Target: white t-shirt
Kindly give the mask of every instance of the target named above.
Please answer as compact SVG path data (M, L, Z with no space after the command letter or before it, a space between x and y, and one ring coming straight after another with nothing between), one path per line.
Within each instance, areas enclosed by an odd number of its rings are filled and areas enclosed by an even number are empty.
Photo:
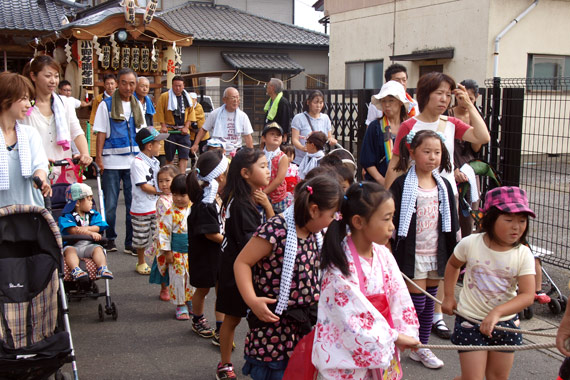
M322 131L327 137L332 129L331 122L327 114L320 113L319 118L312 118L307 112L303 112L294 116L291 123L291 127L299 131L299 140L301 145L305 146L307 138L311 132ZM306 154L307 153L296 148L295 149L295 158L293 162L299 166ZM310 117L311 123L310 125L306 115Z
M249 118L245 113L236 111L232 112L227 112L224 107L219 107L211 112L202 127L205 131L210 132L211 137L219 140L225 143L226 154L234 153L238 149L242 147L242 136L250 135L254 132ZM242 130L240 134L236 132L236 117L241 117L238 115L241 115ZM220 124L226 128L222 132L221 128L216 128L216 123L219 114L220 120Z
M132 161L130 172L132 188L132 201L130 211L131 214L140 215L151 214L156 212L156 203L159 196L146 193L141 189L141 185L148 184L153 186L158 189L156 180L157 174L154 169L139 157L135 157ZM154 157L153 160L157 160Z
M458 311L472 318L483 320L494 308L511 300L516 296L517 282L517 277L535 274L534 258L528 247L520 245L507 251L502 252L489 249L483 239L484 233L468 235L455 247L454 254L457 259L466 263L466 270L464 278L464 285L460 294L458 306ZM505 321L513 318L515 314L500 317L500 321Z
M67 96L61 95L61 97L65 102L69 102L70 105L75 109L77 109L81 107L81 102L80 100L73 97L69 97Z
M106 103L102 101L97 109L93 125L93 130L98 133L105 133L107 137L110 137L110 115ZM130 169L132 161L138 152L136 152L130 155L103 155L102 159L105 169L115 169L119 170ZM123 113L126 119L130 119L132 113L131 108L131 103L129 102L122 101ZM146 124L143 113L143 124L140 128L145 128ZM137 99L137 102L142 111L142 106Z
M72 157L72 150L70 149L64 151L62 147L57 144L57 135L54 115L47 117L42 114L38 108L34 106L29 115L24 119L22 123L34 127L40 134L46 155L48 159L59 160ZM71 142L84 133L82 129L79 121L76 115L76 111L70 103L71 102L63 101L65 109L66 116L70 129Z
M462 140L464 133L472 127L459 119L450 116L446 122L446 126L444 131L445 141L445 145L449 153L452 170L449 172L445 171L441 173L450 183L455 196L458 192L453 172L454 168L454 139ZM402 123L398 132L394 146L393 154L400 156L399 147L401 139L406 137L410 131L415 131L428 130L437 131L439 126L439 120L429 123L418 120L415 116Z

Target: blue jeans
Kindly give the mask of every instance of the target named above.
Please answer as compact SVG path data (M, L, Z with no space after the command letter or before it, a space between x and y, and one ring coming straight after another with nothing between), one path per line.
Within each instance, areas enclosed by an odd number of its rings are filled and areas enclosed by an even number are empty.
M126 234L124 247L131 247L133 235L130 210L132 199L132 188L130 174L130 169L104 169L102 176L102 187L104 195L105 211L106 222L109 226L106 232L107 239L114 240L118 237L115 230L116 216L116 212L121 182L123 182L123 193L125 204Z

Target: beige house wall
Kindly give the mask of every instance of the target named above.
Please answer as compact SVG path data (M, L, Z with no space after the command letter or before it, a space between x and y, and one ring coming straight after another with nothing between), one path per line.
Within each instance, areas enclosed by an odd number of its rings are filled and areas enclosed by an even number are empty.
M441 60L408 62L398 61L408 68L409 80L408 85L414 88L419 78L419 69L421 65L443 64L444 72L449 74L459 81L467 77L474 79L480 82L486 78L488 34L487 21L490 0L460 0L453 2L442 0L401 0L396 2L396 17L394 17L394 1L378 5L337 14L330 14L331 23L330 34L330 88L340 89L345 87L345 62L383 60L385 68L391 64L392 46L394 40L394 55L409 54L418 50L449 48L456 48L453 60ZM393 38L394 22L395 20L395 39ZM324 4L328 9L328 0Z

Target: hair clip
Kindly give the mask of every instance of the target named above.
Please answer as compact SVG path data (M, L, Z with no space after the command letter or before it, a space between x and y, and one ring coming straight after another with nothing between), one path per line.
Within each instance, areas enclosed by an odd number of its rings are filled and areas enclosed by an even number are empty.
M307 186L306 188L308 192L312 195L313 195L313 188L311 186Z
M348 200L348 197L345 195L342 197L346 200Z
M197 174L200 174L200 170L201 169L197 168L196 169Z
M359 186L361 189L363 185L362 182L359 182Z
M446 138L443 133L438 131L439 132L435 132L436 134L442 141L443 142L445 143L446 139Z
M411 144L416 134L416 132L414 131L410 131L407 136L406 138L406 142L410 144Z
M336 211L334 215L334 219L337 221L341 221L342 219L342 213L340 211Z

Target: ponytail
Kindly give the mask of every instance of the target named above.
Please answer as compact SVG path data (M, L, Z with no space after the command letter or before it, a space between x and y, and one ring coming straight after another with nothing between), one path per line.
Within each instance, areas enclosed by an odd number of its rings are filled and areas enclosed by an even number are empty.
M350 186L342 200L340 208L341 214L341 219L332 222L329 226L325 237L321 254L321 269L326 269L331 267L335 267L339 269L343 275L348 276L350 275L347 257L342 246L342 242L347 235L347 227L352 228L351 224L353 216L358 215L365 219L368 222L373 213L377 210L380 205L392 197L391 193L382 186L375 182L363 182L361 183L355 183Z
M213 150L201 154L196 164L196 168L187 176L187 187L190 200L194 203L198 203L202 201L204 193L203 189L208 186L208 182L198 180L197 175L198 173L205 177L213 170L214 170L223 158L223 152L220 150Z

